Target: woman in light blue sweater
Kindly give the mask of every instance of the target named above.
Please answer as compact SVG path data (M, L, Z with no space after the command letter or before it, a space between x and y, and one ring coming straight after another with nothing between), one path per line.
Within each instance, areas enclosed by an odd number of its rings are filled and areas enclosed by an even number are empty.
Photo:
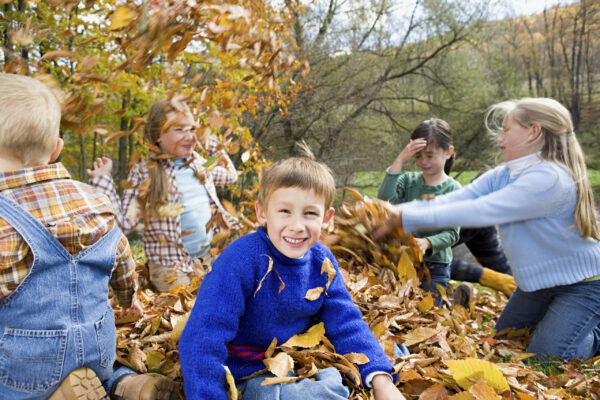
M496 324L496 330L529 328L533 335L527 351L537 354L538 359L545 359L549 356L570 360L577 358L588 359L600 352L600 232L596 219L593 196L588 179L582 151L574 133L570 112L555 100L546 98L525 98L520 100L502 102L489 108L485 121L490 132L499 131L498 140L505 164L487 172L467 187L429 201L415 202L400 206L398 215L392 217L376 234L379 238L400 224L408 232L455 226L472 227L499 225L502 241L518 287L511 297Z

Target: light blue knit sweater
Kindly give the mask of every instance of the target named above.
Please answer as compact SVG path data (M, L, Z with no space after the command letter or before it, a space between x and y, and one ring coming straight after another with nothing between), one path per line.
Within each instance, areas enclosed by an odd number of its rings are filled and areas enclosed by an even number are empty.
M508 166L500 166L487 172L466 187L430 201L414 202L401 206L404 230L410 232L426 229L457 226L466 227L481 227L499 224L500 235L516 282L521 290L532 291L555 286L572 284L600 274L600 244L592 238L584 239L574 224L574 211L577 201L576 187L569 173L555 163L541 160L512 178Z

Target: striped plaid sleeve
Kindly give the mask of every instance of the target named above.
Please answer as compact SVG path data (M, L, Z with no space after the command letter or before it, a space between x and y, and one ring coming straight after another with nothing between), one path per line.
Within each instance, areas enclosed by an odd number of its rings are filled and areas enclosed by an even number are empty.
M135 271L135 262L132 257L132 253L127 239L123 234L117 246L116 260L110 280L110 284L113 290L118 303L120 305L124 307L130 307L134 295L137 291L137 275Z
M126 235L133 231L137 224L138 220L129 220L132 213L128 213L128 209L134 200L137 201L141 176L139 169L134 167L130 172L127 181L130 188L124 189L122 200L118 195L111 174L106 174L94 177L90 180L90 184L108 196L114 208L118 225Z
M219 165L209 171L214 184L221 186L231 184L236 182L238 178L238 174L232 161L228 155L224 150L217 150L217 147L220 141L213 135L211 135L208 140L206 151L208 156L218 155L222 155L221 160L225 162L225 165Z

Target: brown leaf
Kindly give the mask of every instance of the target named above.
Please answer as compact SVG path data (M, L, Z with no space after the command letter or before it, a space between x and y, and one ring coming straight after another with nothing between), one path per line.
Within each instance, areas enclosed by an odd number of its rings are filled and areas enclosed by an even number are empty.
M501 398L492 387L485 383L486 382L481 380L477 382L467 390L478 400L497 400Z
M448 400L448 393L446 387L442 384L438 383L431 386L419 395L419 400Z

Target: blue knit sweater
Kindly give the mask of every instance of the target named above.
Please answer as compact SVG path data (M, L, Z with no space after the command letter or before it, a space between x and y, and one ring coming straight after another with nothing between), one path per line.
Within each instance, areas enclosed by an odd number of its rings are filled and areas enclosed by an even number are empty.
M600 244L594 239L582 237L580 231L575 227L574 212L577 201L576 187L569 173L557 164L547 161L540 161L511 178L508 166L500 166L487 172L463 189L438 197L431 201L415 202L401 206L404 230L410 232L426 229L456 226L467 227L481 227L498 224L503 245L516 282L521 290L528 291L576 283L600 274Z
M259 228L257 232L242 237L233 242L218 258L202 283L193 310L180 339L179 349L186 399L226 399L224 365L228 366L236 380L263 368L262 359L250 360L229 355L226 345L247 346L265 350L276 336L278 344L282 344L294 335L303 333L318 320L324 322L326 335L340 355L355 352L365 354L371 361L359 367L363 380L371 373L376 371L391 372L392 366L353 302L340 273L335 259L327 247L318 243L300 259L292 259L281 254L272 244L263 229ZM328 289L315 302L304 299L307 290L326 286L328 277L326 273L321 274L321 265L327 256L336 269L336 275ZM257 289L269 266L269 257L273 262L273 269ZM286 287L278 294L282 280Z

